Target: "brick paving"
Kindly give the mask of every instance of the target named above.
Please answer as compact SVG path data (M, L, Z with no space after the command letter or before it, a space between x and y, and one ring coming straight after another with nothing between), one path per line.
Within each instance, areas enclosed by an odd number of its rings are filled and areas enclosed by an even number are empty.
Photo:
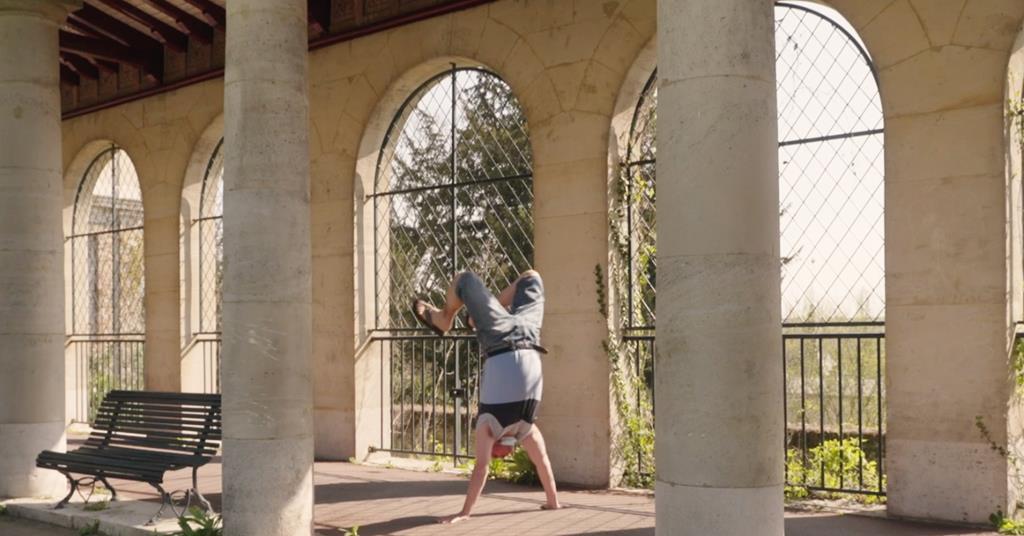
M467 483L465 478L453 474L422 472L337 462L323 462L315 465L316 502L315 513L317 535L343 536L346 528L358 525L360 536L393 534L402 536L508 534L535 536L590 534L601 535L645 536L654 534L654 500L650 495L608 491L564 490L560 498L568 508L558 511L540 511L545 496L540 489L490 481L472 519L445 527L436 523L436 517L457 512L461 507ZM969 536L994 534L976 529L914 524L856 515L787 512L786 530L787 536L867 536L882 535L905 536ZM220 502L220 463L213 463L200 470L200 487L218 510ZM124 498L157 501L156 494L143 484L114 481ZM167 489L183 489L190 485L190 472L179 471L168 475Z

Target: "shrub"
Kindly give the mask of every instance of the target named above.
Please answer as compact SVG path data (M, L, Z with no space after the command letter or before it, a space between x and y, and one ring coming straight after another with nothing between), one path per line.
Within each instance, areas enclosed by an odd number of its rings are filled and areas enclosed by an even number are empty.
M489 470L490 478L495 479L500 479L519 484L530 485L535 485L539 483L539 478L537 474L536 469L526 452L521 448L517 447L510 458L492 458L489 465Z
M180 531L172 536L223 536L222 520L220 516L214 513L208 512L199 508L194 507L189 509L189 512L178 520Z
M1000 534L1009 535L1024 535L1024 522L1014 520L1014 519L1006 517L999 508L996 512L991 515L989 519L993 526Z
M95 521L91 523L84 526L79 529L79 536L103 536L103 533L99 529L99 521Z
M884 476L880 483L877 462L868 458L857 439L850 438L841 441L833 439L826 440L821 444L808 449L805 463L800 449L788 449L786 463L787 475L786 498L791 499L801 499L810 496L805 485L835 489L861 487L866 490L874 490L884 486ZM868 503L877 503L882 499L869 495L857 495L855 499ZM847 494L826 492L828 498L838 498ZM861 474L863 474L863 484L861 484Z

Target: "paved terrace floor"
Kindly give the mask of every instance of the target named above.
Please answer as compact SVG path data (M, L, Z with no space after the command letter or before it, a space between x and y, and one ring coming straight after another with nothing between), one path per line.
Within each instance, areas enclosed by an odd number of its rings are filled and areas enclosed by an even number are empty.
M347 463L317 463L315 467L316 501L315 519L317 534L341 536L349 526L359 525L360 536L392 534L413 536L443 534L447 536L509 533L526 536L591 534L637 536L654 534L654 500L648 495L616 492L564 490L560 499L568 508L558 511L540 511L544 493L538 488L523 487L497 481L490 481L472 519L452 526L436 525L435 517L456 512L461 506L467 483L465 478L452 474L423 472ZM859 536L863 535L928 536L978 535L995 533L966 528L905 523L857 515L787 512L785 533L789 536ZM221 465L213 463L200 470L200 487L219 510ZM143 484L114 481L125 499L155 501L157 496ZM168 474L167 489L187 488L191 479L188 470Z

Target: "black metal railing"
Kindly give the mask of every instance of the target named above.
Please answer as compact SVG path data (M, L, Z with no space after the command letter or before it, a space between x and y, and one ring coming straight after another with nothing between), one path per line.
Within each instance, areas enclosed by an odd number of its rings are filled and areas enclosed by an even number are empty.
M73 359L74 384L71 407L72 419L78 422L92 422L100 403L110 390L140 390L144 388L144 353L145 341L143 335L119 335L117 336L71 336L66 344L68 353Z
M840 324L786 324L783 329L784 391L786 470L786 485L815 491L876 495L886 494L885 460L885 339L884 322L861 322Z
M459 334L443 337L425 335L415 329L390 332L377 332L372 338L380 353L381 403L382 415L380 443L372 449L398 454L449 458L457 462L473 457L472 417L477 404L481 364L479 349L475 338L468 334Z
M624 330L622 338L622 345L629 368L624 379L629 382L627 386L633 398L629 402L630 410L634 413L631 422L620 424L618 433L630 436L622 438L625 450L630 459L623 460L624 483L630 486L647 487L653 485L654 473L653 461L655 400L654 389L656 340L653 328L632 328Z

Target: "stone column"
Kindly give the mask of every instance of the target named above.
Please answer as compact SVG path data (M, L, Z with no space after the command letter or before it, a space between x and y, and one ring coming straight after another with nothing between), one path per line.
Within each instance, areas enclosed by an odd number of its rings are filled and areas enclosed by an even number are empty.
M307 18L305 0L250 0L228 2L225 85L225 150L223 331L224 335L222 380L225 432L223 478L224 493L223 506L226 534L237 536L256 534L271 536L311 534L313 510L313 441L311 367L311 283L307 68Z
M52 0L0 0L0 138L0 268L0 376L0 497L63 495L65 478L53 471L35 469L35 457L43 449L63 450L65 446L64 365L63 342L65 337L62 220L61 106L59 88L58 28L75 2Z
M783 446L776 92L773 11L771 0L659 0L658 43L659 109L658 142L658 345L656 386L657 532L674 535L783 535Z

